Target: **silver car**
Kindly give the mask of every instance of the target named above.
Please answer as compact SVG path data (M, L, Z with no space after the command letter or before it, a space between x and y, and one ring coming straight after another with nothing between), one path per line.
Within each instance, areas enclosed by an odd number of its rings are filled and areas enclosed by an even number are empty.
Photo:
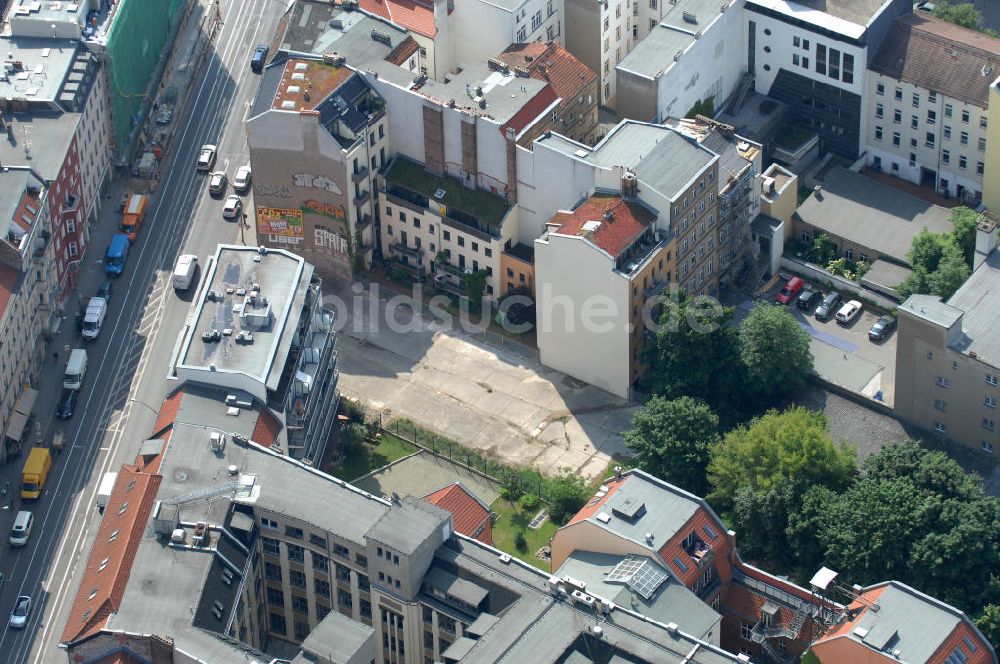
M17 598L16 602L9 621L10 628L22 629L26 626L30 613L32 600L30 596L24 595Z

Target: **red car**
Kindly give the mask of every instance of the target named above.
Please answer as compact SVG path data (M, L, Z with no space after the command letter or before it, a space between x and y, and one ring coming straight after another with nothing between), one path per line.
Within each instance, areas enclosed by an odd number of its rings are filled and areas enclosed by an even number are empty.
M803 288L805 284L804 280L798 277L791 277L775 298L775 302L785 305L789 304L799 293Z

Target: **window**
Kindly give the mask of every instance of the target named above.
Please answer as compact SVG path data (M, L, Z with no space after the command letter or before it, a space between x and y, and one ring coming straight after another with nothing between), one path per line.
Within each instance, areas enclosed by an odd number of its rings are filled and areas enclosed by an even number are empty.
M885 85L882 83L877 83L876 88L876 94L882 96L884 96L885 92Z
M969 136L967 131L962 131L960 134L960 144L963 145L968 145L968 140Z
M348 559L350 558L350 554L349 550L345 547L339 544L335 543L333 549L334 554L342 557Z
M946 388L950 386L950 383L949 379L939 376L938 376L936 380L936 384L940 387Z
M911 128L913 129L917 129L918 127L918 123L919 121L918 116L912 114L911 119Z
M270 613L270 627L271 631L279 633L283 635L286 633L286 624L284 616L276 613Z
M298 570L291 569L293 570L289 570L289 575L290 583L293 587L304 588L306 587L306 582L304 573Z
M413 219L413 224L414 228L420 228L421 226L421 221L416 215Z
M741 636L742 640L751 641L753 625L747 622L742 622L741 620L740 631Z
M951 140L951 127L947 125L945 125L943 131L943 136L945 140Z
M526 27L522 26L518 31L517 36L517 42L522 43L526 41L527 31Z
M803 57L802 60L802 67L806 69L810 68L809 67L809 58L807 57Z
M265 562L264 569L266 579L277 581L281 581L282 576L280 566L269 562Z
M959 164L960 168L964 170L965 169L967 168L967 158L963 155L962 154L959 158Z
M984 400L984 406L991 408L997 408L998 402L997 397L987 396Z
M875 117L878 118L884 118L884 106L881 102L876 104Z
M899 132L894 132L893 134L893 138L892 142L894 146L898 146L897 147L901 145L901 136Z
M934 399L934 409L943 412L947 412L947 404L945 401L938 399Z
M902 119L902 114L900 110L896 109L894 112L893 119L894 123L899 124L901 123Z
M976 170L977 174L981 176L984 175L984 162L980 161L977 164Z
M932 132L926 132L925 139L925 146L932 148L935 146L935 134Z
M982 420L982 427L989 431L993 431L995 428L995 423L992 419L984 418Z
M443 232L443 239L446 241L450 241L450 232L446 230L444 231ZM381 549L379 549L379 555L381 558Z
M794 35L793 40L793 46L797 48L800 47L800 41L801 43L800 37Z
M980 137L977 142L978 144L978 150L982 152L985 151L986 147L986 138Z
M327 546L327 541L325 537L318 535L314 533L310 533L309 538L310 543L313 545L324 548Z
M946 164L950 163L950 151L948 150L942 150L941 155L942 162Z
M264 553L275 555L280 555L280 549L279 542L274 539L266 537L262 537L261 540Z
M845 248L844 253L844 255L847 260L852 260L852 262L854 257L853 253L853 250L849 249L850 248Z
M934 424L934 431L940 434L945 434L947 430L946 426L943 422L935 421Z
M910 152L912 153L909 153L909 159L908 164L912 167L916 165L916 157L915 153ZM914 142L915 142L915 139L910 139Z
M902 101L903 97L903 92L901 88L900 87L896 87L894 91L894 96L895 100L900 101Z
M849 84L853 84L854 56L846 53L843 55L842 68L842 82Z
M293 544L287 544L288 553L288 557L290 561L300 562L304 562L304 548L301 546Z
M929 124L936 124L936 110L927 110L926 122Z
M304 534L301 528L286 525L285 530L285 535L299 540L303 539Z
M961 116L961 121L966 124L968 123L970 118L970 114L968 110L963 110Z
M996 375L990 374L986 374L985 382L992 386L997 386L1000 382L1000 378Z
M314 552L311 554L313 569L316 571L326 572L328 569L328 559L324 556Z
M792 55L792 64L795 66L799 66L800 62L800 58L799 54L796 53Z
M821 74L826 74L826 46L818 43L816 51L816 57L815 72Z
M944 115L949 118L952 117L953 113L953 106L950 104L945 104L944 107Z
M291 602L293 611L308 614L308 602L306 598L299 595L293 594L292 597L292 602Z
M910 138L910 139L909 143L911 148L916 148L918 145L918 140L915 138ZM911 160L912 161L916 160L914 156Z
M987 128L987 118L985 115L980 117L979 126L984 129Z
M283 606L284 604L284 598L282 590L270 587L267 587L266 593L267 601L272 604Z
M330 595L330 587L329 582L321 579L314 579L314 588L317 595L328 598Z
M266 518L261 518L261 524L262 528L272 530L277 530L278 526L276 521Z
M840 79L840 51L831 47L828 52L829 53L828 66L828 76L835 79Z
M920 101L920 97L919 93L914 92L912 95L912 106L915 107L919 107Z
M875 130L874 133L875 139L881 141L883 138L883 130L881 126L875 126Z
M993 454L993 444L985 441L981 441L981 451L989 454Z

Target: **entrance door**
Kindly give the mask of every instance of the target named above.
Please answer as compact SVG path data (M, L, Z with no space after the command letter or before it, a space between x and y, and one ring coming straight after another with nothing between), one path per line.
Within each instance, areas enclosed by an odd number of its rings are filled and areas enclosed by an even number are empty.
M921 169L921 175L920 182L922 186L934 188L936 184L937 176L936 171L922 166Z

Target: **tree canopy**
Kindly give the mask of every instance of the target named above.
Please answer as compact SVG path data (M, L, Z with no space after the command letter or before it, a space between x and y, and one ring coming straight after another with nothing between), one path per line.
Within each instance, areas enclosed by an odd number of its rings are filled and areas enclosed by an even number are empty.
M997 37L998 32L985 26L981 12L971 3L967 2L955 4L951 4L945 0L936 0L933 16L965 28L981 32L990 36Z
M933 294L947 300L971 274L971 264L967 262L960 242L967 242L967 222L964 215L960 215L954 232L945 234L932 233L925 228L913 239L911 250L908 254L913 270L900 286L898 290L903 297L915 294Z
M799 325L785 307L760 302L741 322L738 333L743 377L743 389L748 395L752 395L760 405L771 405L781 398L802 388L813 367L813 359L809 345L809 336Z
M669 399L657 396L651 399L633 415L633 429L622 434L626 445L635 452L635 460L640 468L699 496L704 495L706 487L706 469L708 458L708 446L718 439L719 418L704 401L688 397Z
M986 638L996 647L1000 647L1000 605L994 604L989 604L984 607L982 615L976 621L978 627Z
M723 510L732 509L737 491L744 486L764 493L791 483L806 487L814 485L826 486L838 490L845 488L850 482L855 472L855 453L849 446L834 443L826 429L826 420L822 413L796 407L783 412L771 411L747 425L740 426L730 431L721 441L710 446L708 473L711 490L709 498L715 506Z

